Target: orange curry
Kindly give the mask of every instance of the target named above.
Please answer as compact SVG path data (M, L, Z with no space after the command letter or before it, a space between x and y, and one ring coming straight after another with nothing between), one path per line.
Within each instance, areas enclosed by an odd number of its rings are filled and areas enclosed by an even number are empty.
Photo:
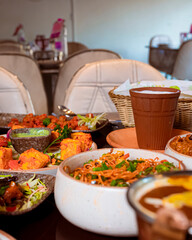
M189 134L184 137L178 136L173 139L170 143L170 147L176 151L183 154L187 155L192 156L192 135L190 134Z

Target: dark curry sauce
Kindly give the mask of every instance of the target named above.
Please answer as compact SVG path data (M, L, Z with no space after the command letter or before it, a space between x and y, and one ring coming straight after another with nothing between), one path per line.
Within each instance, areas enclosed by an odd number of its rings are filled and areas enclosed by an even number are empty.
M156 211L162 207L161 205L156 205L154 200L154 204L150 204L145 200L148 198L162 199L171 195L172 194L177 194L185 192L189 190L182 186L177 186L171 185L173 186L164 186L156 188L148 192L144 195L143 195L139 201L142 206L148 210L154 212L158 212ZM185 213L185 214L188 218L188 219L192 220L192 207L191 207L184 205L178 210L180 210Z

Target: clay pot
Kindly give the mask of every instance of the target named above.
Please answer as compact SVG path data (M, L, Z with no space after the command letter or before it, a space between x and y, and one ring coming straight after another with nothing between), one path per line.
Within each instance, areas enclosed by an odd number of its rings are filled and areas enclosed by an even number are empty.
M154 149L158 150L165 149L166 144L171 137L171 133L173 126L176 109L179 95L180 95L180 90L175 89L171 88L157 87L147 87L143 88L139 88L131 89L130 92L135 124L138 144L140 148L147 149Z

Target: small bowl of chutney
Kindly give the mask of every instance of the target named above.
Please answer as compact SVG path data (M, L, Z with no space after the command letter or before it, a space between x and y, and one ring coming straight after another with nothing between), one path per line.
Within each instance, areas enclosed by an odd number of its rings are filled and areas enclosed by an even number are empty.
M22 153L27 150L33 148L41 152L43 152L49 144L51 139L51 129L42 127L43 128L22 128L11 130L9 137L10 137L11 143L16 151L19 153Z

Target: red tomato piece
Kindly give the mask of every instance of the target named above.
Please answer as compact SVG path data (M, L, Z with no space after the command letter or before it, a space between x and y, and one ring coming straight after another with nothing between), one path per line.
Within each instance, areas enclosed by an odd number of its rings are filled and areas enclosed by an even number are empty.
M6 210L9 212L14 212L16 210L16 206L11 206L13 207L6 207Z

